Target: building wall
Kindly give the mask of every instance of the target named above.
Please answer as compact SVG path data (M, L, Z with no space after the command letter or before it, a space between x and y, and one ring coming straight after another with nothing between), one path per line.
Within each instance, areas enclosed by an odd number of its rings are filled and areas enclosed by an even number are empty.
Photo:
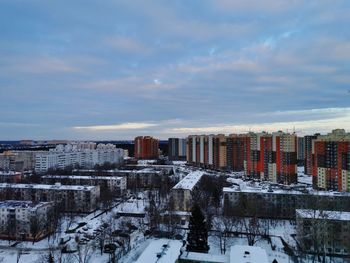
M39 240L43 238L49 234L54 231L53 224L51 226L50 221L54 220L51 218L53 209L53 203L33 203L29 201L20 201L8 200L6 201L0 201L0 238L2 239L25 240L29 241L34 240ZM38 228L38 232L34 237L30 227L35 223Z
M313 155L313 177L316 178L315 183L315 187L321 189L340 191L350 191L348 180L348 173L350 170L350 133L347 133L343 130L335 130L326 135L320 136L312 141Z
M100 188L97 186L92 187L80 186L75 186L73 190L67 190L59 185L54 185L50 186L46 185L35 185L13 184L0 184L0 200L30 200L34 202L53 202L59 205L63 212L79 212L86 213L91 212L97 209L98 201L100 197Z
M299 192L300 193L286 192L282 193L279 191L264 191L264 192L257 190L256 192L250 191L227 191L224 189L223 194L224 212L226 215L243 216L257 216L263 218L290 219L295 219L295 209L310 209L318 206L319 207L323 206L326 210L345 211L350 212L350 195L329 195L325 194L323 195Z
M297 211L296 219L297 227L297 237L302 248L305 252L335 255L350 255L349 246L350 248L350 220L337 217L338 212L332 213L331 211L329 217L320 215L317 210L302 210L303 214ZM304 213L308 213L308 217L305 217Z
M138 136L140 137L136 137L134 141L135 145L135 158L140 159L157 159L159 156L159 141L156 139L150 136Z

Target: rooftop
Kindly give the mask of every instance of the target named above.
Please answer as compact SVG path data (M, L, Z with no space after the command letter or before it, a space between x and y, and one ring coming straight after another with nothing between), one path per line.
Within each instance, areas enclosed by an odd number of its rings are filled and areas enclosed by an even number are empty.
M151 242L148 246L139 257L136 262L137 263L175 263L177 260L180 253L180 250L182 246L182 242L177 240L162 239L158 239Z
M297 217L303 218L314 219L334 220L339 221L350 221L350 212L330 211L324 211L308 209L297 209L296 212Z
M188 252L184 252L180 257L180 259L188 260L192 262L201 262L220 263L228 263L229 261L229 255L213 254L206 253Z
M234 184L230 187L224 187L222 191L228 193L232 192L239 193L239 192L248 193L276 194L304 195L306 194L315 195L339 196L350 197L350 192L323 191L318 191L304 185L292 185L288 186L269 183L270 182L266 182L244 181L239 179L237 180L230 180L230 182Z
M29 201L11 200L7 200L5 201L0 201L0 208L37 208L51 203L49 202L35 202Z
M199 182L204 173L204 172L199 171L195 171L190 173L174 186L173 189L179 189L192 190L195 185Z
M236 245L231 247L230 254L230 263L268 263L268 258L265 250L259 247L253 246L248 246Z
M72 179L89 180L119 180L123 179L123 177L111 176L90 176L72 175L47 175L45 176L41 176L41 178L46 179L51 179L49 178L56 179Z
M61 190L75 190L88 191L92 190L98 186L91 186L71 185L62 185L58 183L54 184L55 185L41 184L14 184L4 183L0 183L0 188L9 188L16 189L25 188L30 189L28 188L35 189L42 189Z

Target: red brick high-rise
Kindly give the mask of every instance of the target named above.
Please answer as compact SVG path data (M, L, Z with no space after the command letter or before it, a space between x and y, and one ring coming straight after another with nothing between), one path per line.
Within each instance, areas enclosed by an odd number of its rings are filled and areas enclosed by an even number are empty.
M156 159L159 157L158 150L159 143L158 139L156 139L150 136L140 136L135 138L134 142L134 146L135 152L134 154L136 159Z

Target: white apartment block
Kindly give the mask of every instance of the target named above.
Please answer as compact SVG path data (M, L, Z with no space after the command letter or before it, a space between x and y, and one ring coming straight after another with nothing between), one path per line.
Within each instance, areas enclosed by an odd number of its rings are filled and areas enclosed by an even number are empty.
M171 195L173 199L174 210L185 211L190 211L192 207L192 192L200 181L204 173L200 171L196 171L190 173L174 186L171 191Z
M34 202L54 202L60 210L65 212L88 213L96 210L100 196L100 186L94 186L68 185L62 185L58 183L54 185L38 184L14 184L0 183L0 200L12 199L15 200L30 200Z
M0 239L27 240L39 240L50 234L53 230L52 226L48 220L50 220L50 216L53 209L53 203L48 202L44 202L34 203L30 201L7 200L0 202ZM31 227L36 224L38 231L31 231Z
M101 191L108 188L113 195L117 196L121 196L126 192L127 188L127 182L126 177L110 176L92 176L70 175L48 175L46 176L42 176L41 179L43 183L52 184L59 183L67 185L82 185L99 186Z
M63 169L69 166L78 166L82 168L92 168L96 165L102 165L105 163L119 164L123 162L124 150L117 148L112 144L100 144L96 145L95 143L71 143L73 144L62 145L58 145L57 147L46 152L40 152L36 154L35 163L35 171L40 173L41 172L45 172L51 168L58 168Z

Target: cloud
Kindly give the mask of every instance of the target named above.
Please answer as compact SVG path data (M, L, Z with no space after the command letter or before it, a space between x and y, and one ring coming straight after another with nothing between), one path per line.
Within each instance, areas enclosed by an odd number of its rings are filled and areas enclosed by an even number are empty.
M108 37L104 39L104 43L108 46L113 48L121 52L124 52L137 55L147 55L151 54L152 50L149 45L147 46L141 42L138 41L130 37L124 36L111 36L113 37Z
M133 123L124 123L112 125L104 125L84 126L79 126L73 127L73 129L78 130L98 131L109 131L128 130L143 129L158 126L157 124L151 123L135 122Z
M191 127L182 127L165 130L165 133L183 135L196 134L223 133L227 134L232 133L245 133L249 131L259 132L264 131L272 132L280 130L292 132L295 129L298 135L305 135L317 132L326 133L336 128L342 128L350 131L350 108L346 109L333 110L337 112L343 112L343 114L338 114L338 116L325 116L325 118L319 119L318 118L300 121L283 121L273 122L251 123L231 125L229 124L218 124L213 126ZM324 111L322 110L313 110L319 113ZM299 115L304 111L300 111ZM285 114L291 114L290 112Z

